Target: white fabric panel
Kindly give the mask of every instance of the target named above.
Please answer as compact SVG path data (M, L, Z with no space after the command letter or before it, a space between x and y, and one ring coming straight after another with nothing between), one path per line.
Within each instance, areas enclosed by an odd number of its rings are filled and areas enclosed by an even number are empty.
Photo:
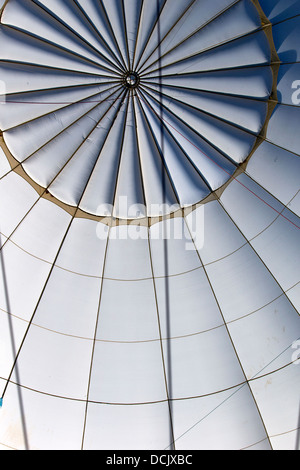
M65 145L71 137L70 134L70 126L74 125L73 130L77 128L76 124L79 120L83 126L85 114L97 108L97 103L102 109L107 110L109 106L107 103L101 106L101 100L107 98L113 91L106 91L103 93L98 94L80 102L72 103L72 99L69 106L65 106L53 113L42 115L35 120L27 122L17 127L4 132L4 138L6 143L10 150L16 157L19 161L23 161L31 155L56 137L61 135L60 139L65 138ZM84 135L83 130L81 130L79 135ZM86 123L93 124L86 119ZM30 139L27 138L30 134Z
M176 4L176 10L171 2L164 2L160 1L158 5L156 1L154 6L153 4L150 11L147 7L147 12L152 12L153 23L150 31L150 26L149 28L150 35L148 36L146 44L144 43L141 49L141 53L140 62L137 63L138 69L139 70L146 60L153 52L157 51L158 37L164 38L186 11L189 11L189 7L195 3L191 0L178 0ZM159 7L163 6L162 11L160 8L160 16L159 14L160 22L158 31L157 16L157 4ZM150 3L154 2L147 2Z
M196 95L194 90L180 90L180 88L174 89L163 87L164 101L168 108L172 110L172 104L177 102L184 103L216 117L231 123L237 126L250 131L254 133L258 133L262 127L265 121L267 112L267 103L260 101L252 101L238 97L228 96L203 92L198 92ZM155 87L156 92L159 92L159 88ZM160 98L156 93L156 99ZM154 87L151 84L151 89ZM155 96L152 92L151 94Z
M203 212L203 234L203 243L198 246L199 254L204 265L212 263L226 257L246 244L247 242L240 232L234 225L218 201L213 201L207 203L186 216L186 221L189 227L193 227L193 221L197 220L194 213ZM197 234L197 225L194 225L194 229L191 230ZM201 229L200 221L198 230Z
M11 314L7 314L2 308L0 311L0 376L3 378L8 378L15 359L15 355L21 343L28 324L24 321ZM1 397L2 395L2 388L0 388ZM0 384L2 386L1 381Z
M87 390L93 341L60 334L55 332L41 328L32 324L27 334L12 375L12 382L17 380L17 369L22 379L22 385L42 392L69 398L80 399L85 399L87 395Z
M117 182L115 198L115 205L113 213L114 217L130 219L131 218L136 218L136 216L130 216L130 208L135 204L140 204L142 208L140 217L146 216L144 208L145 203L144 199L140 161L137 141L136 128L136 123L132 99L128 103L126 123L124 133L119 172ZM125 195L127 199L127 207L123 207L122 203L122 199Z
M106 84L110 82L110 78L89 74L71 71L56 70L45 67L38 67L34 64L14 63L4 62L0 64L1 78L5 85L6 94L10 94L22 92L33 92L37 90L47 90L50 94L50 89L57 87L65 88L63 92L71 94L75 91L81 93L82 90L67 89L70 87L81 85L87 86L91 85ZM21 93L16 97L20 102L22 94ZM30 74L30 81L28 81L28 74ZM60 91L56 89L56 92L60 95ZM55 101L60 101L59 99Z
M297 192L295 196L293 198L288 205L288 208L293 212L298 215L299 218L300 216L300 192Z
M101 151L100 155L94 169L88 186L86 187L80 202L80 208L86 211L96 215L108 216L112 215L112 207L114 203L115 188L118 171L122 145L122 140L117 137L123 135L126 118L126 107L122 106L120 109L116 118L114 126L110 128L110 131Z
M143 176L145 199L148 217L157 216L157 206L161 206L161 215L163 215L163 207L165 207L165 212L168 213L172 211L172 207L177 203L175 194L171 185L171 183L163 163L163 159L156 142L151 132L151 128L143 113L141 106L138 100L134 100L137 130L139 151L141 166L141 171ZM165 184L161 184L163 180Z
M107 278L126 280L148 279L152 277L151 264L149 254L148 227L136 225L132 223L131 225L121 225L110 229L105 268L104 277Z
M233 67L244 67L248 65L263 65L269 62L270 56L269 44L266 37L263 32L258 32L251 35L246 39L242 38L219 47L201 54L201 60L199 65L199 59L197 55L187 59L183 59L175 64L164 67L163 72L169 75L176 73L189 73L222 69L227 69ZM147 73L148 78L157 75L157 71Z
M296 14L295 18L291 18L273 25L273 31L274 43L280 60L284 63L295 62L299 62L300 52L300 32L299 27L300 23L299 12L299 7L295 7L298 9L298 15ZM290 9L290 15L292 12Z
M105 15L105 12L101 2L95 2L92 0L80 0L77 2L85 12L88 17L89 21L97 31L97 40L102 46L100 49L102 54L103 54L111 60L113 55L116 60L118 65L122 60L119 50L117 46L113 36L111 32L111 26Z
M224 154L232 160L238 163L242 162L250 152L256 140L255 136L244 131L224 121L220 121L216 117L207 115L200 110L190 107L185 104L172 101L172 103L169 102L166 108L170 110L176 116L180 116L180 119L193 129L197 130L197 133L206 138L210 144L217 148L220 152ZM150 99L150 103L154 106L155 111L159 116L159 106ZM164 119L168 122L169 113L167 111L164 115ZM165 152L167 152L167 146L165 141ZM176 139L177 136L176 131L174 134ZM173 176L173 168L171 173Z
M34 127L39 125L39 121L45 124L46 121L49 129L41 127L42 134L40 137L42 143L50 133L50 137L62 130L64 122L66 126L68 122L67 118L72 117L74 121L78 112L82 114L107 95L112 93L114 89L112 84L107 83L101 86L97 84L75 88L76 87L65 88L50 90L40 90L42 82L42 77L37 89L26 93L20 93L20 89L15 93L7 94L3 105L6 112L1 114L1 128L5 131L46 115L38 121L24 126L32 132L34 132ZM19 75L20 81L22 76L19 71L12 71L7 77L8 83L13 78L13 72ZM56 122L52 114L49 119L48 114L55 112L56 120L62 119L60 123ZM52 79L52 87L59 85L58 80ZM14 132L7 133L11 140ZM14 131L15 133L23 131L22 128ZM44 85L50 86L51 80ZM81 102L76 106L71 104ZM91 103L89 107L84 104ZM29 142L27 147L30 148ZM107 88L110 91L106 92ZM34 149L38 148L37 145Z
M136 69L140 59L147 46L149 38L152 32L155 27L157 14L157 8L160 12L163 5L168 10L168 3L165 2L165 0L159 0L156 2L143 2L142 9L140 16L140 26L136 40L136 50L134 59L133 64L133 69ZM186 4L185 0L179 0L176 5L180 12L184 8L186 8ZM171 9L169 9L169 16L175 13L174 9L171 4Z
M71 70L92 73L99 73L100 65L94 64L66 52L58 52L56 47L44 42L42 43L23 33L12 29L4 25L1 25L0 32L1 41L5 41L8 47L2 48L0 58L3 60L12 60L16 62L23 62L29 64L35 63L44 66L57 67L66 70Z
M282 206L266 192L261 189L244 175L238 179L242 185L235 181L226 189L221 198L222 203L238 227L246 238L251 241L252 246L281 285L283 289L287 289L296 283L299 279L299 246L298 237L299 223L298 218L287 210L283 210ZM243 211L241 211L241 206L237 205L234 201L243 200ZM235 194L234 199L231 198Z
M158 142L160 152L163 153L164 161L171 181L176 191L179 202L182 206L191 204L193 200L198 201L209 195L209 189L197 171L191 163L182 149L177 143L172 134L165 129L165 122L161 122L158 117L160 116L160 111L159 107L155 101L147 95L147 102L142 98L142 104L144 111ZM164 110L163 118L165 121L166 115ZM151 108L147 104L149 101ZM154 111L151 110L152 106Z
M127 49L125 27L125 20L123 12L123 7L119 4L118 0L102 0L102 3L109 18L112 30L118 44L119 49L124 63L129 65L127 59ZM120 9L121 11L122 14L120 14Z
M139 24L139 20L141 12L141 9L143 1L142 0L138 0L134 3L130 0L126 0L123 2L124 6L124 11L126 28L127 42L127 46L130 63L132 65L135 51L136 38L138 33Z
M100 157L100 153L107 138L109 132L111 121L115 116L115 112L114 107L108 110L104 108L100 115L94 123L94 126L82 144L78 148L73 155L71 159L56 177L49 187L49 191L59 199L71 205L78 205L80 202L85 189L89 183L92 176L97 161ZM89 117L93 119L90 112Z
M234 172L236 168L235 164L220 152L220 150L215 148L213 142L206 142L203 137L196 133L190 128L181 122L182 127L180 133L175 133L174 137L179 147L183 150L202 177L208 187L209 186L213 191L223 185ZM166 124L168 130L174 129L173 117L169 114ZM202 185L202 190L203 196L207 196L207 190L200 179L199 189ZM176 128L178 127L178 121L177 123Z
M225 209L246 238L250 240L259 234L264 230L279 217L284 208L282 204L245 174L241 174L234 180L230 183L221 196L220 200Z
M281 440L280 435L286 432L285 448L291 449L295 450L296 435L295 431L299 425L298 417L299 415L299 393L300 379L299 368L293 364L269 375L258 379L251 382L251 388L260 411L272 444L274 450L281 449ZM291 348L291 355L293 351Z
M79 8L76 8L71 0L66 0L63 4L58 0L39 0L39 4L44 5L45 9L49 11L50 10L53 14L58 16L64 23L68 25L69 29L74 32L81 37L84 41L86 52L86 56L89 49L88 44L92 44L93 48L99 51L101 55L98 54L96 55L97 61L100 64L104 63L101 56L102 54L106 52L101 42L98 37L97 33L91 28L89 23L85 16L81 13Z
M154 450L166 448L169 442L169 411L167 402L134 406L124 406L120 405L116 406L102 404L90 403L88 407L86 430L83 450L113 450L117 449L122 450L136 450L152 449Z
M189 6L185 1L185 11L183 10L176 12L172 7L172 3L167 2L161 14L160 31L161 41L160 47L162 56L164 54L178 44L179 44L190 35L205 26L205 25L211 18L216 17L229 7L234 3L232 0L224 0L221 5L206 0L201 2L191 2ZM148 57L148 50L152 46L153 51L153 41L144 52L144 56ZM153 57L150 56L150 60L145 63L145 67L153 62ZM155 27L156 39L158 36L158 26ZM175 13L179 21L174 21ZM143 65L142 70L145 68Z
M58 256L56 263L57 266L67 271L72 271L81 275L99 277L102 275L103 264L104 260L106 245L107 232L101 232L102 238L98 237L97 230L98 222L87 219L77 218L73 220Z
M31 186L15 173L11 172L4 178L0 180L0 198L1 202L0 209L0 230L4 235L9 236L37 200L38 196Z
M151 226L149 234L151 254L154 277L163 277L167 274L172 275L180 274L190 270L197 269L202 266L196 251L187 226L183 218L173 218L157 223Z
M169 389L169 393L172 398L180 398L191 397L215 393L224 389L234 386L243 382L245 378L240 366L232 343L225 327L225 326L201 333L203 334L173 339L169 341L163 340L163 346ZM215 374L210 374L211 369L215 371Z
M226 322L236 319L259 309L279 296L282 291L269 272L250 246L246 245L231 255L215 263L206 266L207 272Z
M300 161L298 156L266 141L264 141L254 153L247 166L247 173L256 181L284 204L288 204L295 195L299 189L299 180L298 176L300 172ZM289 183L284 186L282 183L283 180Z
M12 235L10 240L32 255L48 262L53 262L71 219L71 216L62 209L50 202L44 199L40 199L33 207L23 221Z
M292 0L278 0L275 2L272 0L260 0L260 4L268 18L273 22L271 23L276 23L285 19L292 17L300 12L300 7L299 3Z
M43 186L48 186L69 161L71 157L75 154L86 139L90 138L91 133L110 107L110 102L103 101L97 105L94 103L88 114L81 113L79 119L75 121L73 117L71 126L63 132L57 134L42 147L37 149L23 164L26 172L36 181ZM104 133L107 132L104 125Z
M196 90L205 90L209 92L224 93L228 95L236 95L248 97L254 97L267 99L270 94L273 80L273 76L269 67L265 66L258 69L256 67L244 69L239 69L215 71L205 73L201 73L174 75L170 75L163 76L163 86L169 86L184 87ZM158 78L153 77L149 82L154 83L158 83ZM148 85L147 75L142 80Z
M282 217L278 217L274 223L266 230L252 241L251 244L284 290L289 288L299 281L300 270L300 266L299 262L300 258L299 229L299 218L291 216L288 210L284 210L282 214L286 219Z
M283 293L282 295L269 304L265 307L249 315L232 322L228 324L229 332L246 375L247 379L252 379L277 370L289 364L291 360L291 350L290 346L295 340L298 331L300 335L300 318L297 311L292 307L289 301ZM288 316L289 322L285 321Z
M2 23L24 30L38 37L63 49L71 50L73 54L77 54L81 56L97 62L102 65L107 66L107 62L95 51L91 48L87 47L87 42L82 41L68 30L60 23L32 2L25 0L11 0L4 12L1 19ZM82 20L76 22L75 31L80 32L79 27L82 31ZM101 45L89 34L89 38L94 43L94 47L101 48ZM46 2L46 7L51 8L51 2ZM58 12L57 7L61 5L57 1L55 14ZM86 28L83 34L87 32L90 33L90 29ZM77 15L80 16L80 11L77 9ZM70 16L67 12L68 16L68 21L70 21Z
M299 442L298 434L298 429L290 431L286 435L285 433L274 436L271 441L274 450L286 451L297 450L294 444Z
M78 336L78 337L91 339L95 336L96 320L97 316L101 283L100 279L78 275L55 267L39 304L33 320L34 324L68 336ZM59 311L59 315L54 314Z
M184 24L178 23L173 30L171 35L172 39L168 36L165 41L163 40L161 46L161 52L162 56L160 61L162 68L174 62L182 60L182 57L188 57L203 51L211 49L238 37L255 30L260 26L260 20L257 10L250 0L242 0L230 8L212 22L203 26L203 23L199 25L199 13L195 11L191 10L189 21ZM151 60L146 63L141 70L147 69L147 72L157 68L157 63L151 66ZM203 9L203 2L196 2L194 6ZM200 21L204 18L201 14ZM215 8L220 6L215 4Z
M134 343L101 342L97 341L95 345L91 378L89 400L94 401L119 404L130 404L158 401L166 399L166 391L164 378L161 348L159 341L152 342Z
M159 341L158 317L153 284L153 280L127 281L120 281L105 279L103 281L101 300L99 312L99 320L97 332L97 337L98 341L127 342L152 341Z
M247 385L243 385L223 392L189 400L182 400L173 402L175 443L177 450L191 450L195 449L204 450L228 450L253 449L270 450L270 446L257 409L255 403ZM221 348L218 353L221 355Z
M299 313L300 309L300 282L298 282L296 286L293 287L286 292L287 297L289 298L291 302L297 310Z
M164 137L159 143L160 147L163 151L167 167L172 181L180 201L187 202L191 198L198 201L208 194L207 182L212 189L218 187L226 181L229 175L233 173L235 166L221 154L222 153L214 148L217 137L211 142L207 143L201 135L199 135L197 127L203 118L201 115L195 118L196 127L189 127L189 123L185 123L178 119L174 116L181 116L183 109L175 114L168 112L166 107L163 112L164 133ZM144 107L145 112L148 117L152 128L156 131L157 135L163 131L159 128L160 124L154 120L155 116L149 116L149 110ZM156 115L160 113L156 102L151 99L151 104L154 108ZM192 166L196 168L198 172L202 177L203 182ZM170 135L173 135L173 146L171 146ZM173 131L180 128L180 131ZM187 167L182 171L182 167ZM185 154L185 162L183 157ZM175 154L175 160L173 154Z
M199 341L201 341L201 334L207 330L218 328L224 324L216 302L211 291L205 274L203 268L200 268L184 274L165 278L156 278L155 283L161 332L162 338L175 337L182 337L190 335L198 335ZM205 314L210 311L209 315Z
M27 450L26 443L26 437L30 436L30 445L33 450L38 450L42 448L46 450L63 450L67 448L71 450L76 450L80 448L82 437L82 427L77 424L84 421L85 403L74 400L67 400L52 396L43 394L24 388L18 389L14 384L10 383L5 398L5 407L1 409L0 432L0 441L6 445L8 450ZM20 392L22 398L25 420L25 428L24 430L22 419L22 412L20 409Z
M270 120L267 132L267 139L275 144L299 155L299 149L300 139L297 125L299 121L300 117L300 108L298 107L281 105L279 104L275 110ZM281 131L284 126L285 131L285 139ZM285 122L289 122L289 126L285 126Z
M0 273L0 308L13 314L22 319L27 320L31 318L34 309L38 300L51 268L50 264L32 256L27 253L8 240L1 252L4 264L4 270L2 269Z
M299 83L300 63L295 63L293 64L282 64L280 68L278 73L278 77L277 94L279 103L291 105L300 105L299 94Z

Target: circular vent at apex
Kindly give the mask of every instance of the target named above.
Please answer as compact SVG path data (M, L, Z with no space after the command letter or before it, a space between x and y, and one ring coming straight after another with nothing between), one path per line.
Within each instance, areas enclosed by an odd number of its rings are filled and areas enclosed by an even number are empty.
M193 1L173 1L78 1L74 2L10 0L1 14L2 76L6 88L5 107L0 107L0 127L3 131L4 149L10 160L10 164L43 194L67 208L74 207L83 214L130 219L137 217L155 217L197 204L230 180L260 142L265 132L273 100L269 100L276 78L272 65L272 36L270 24L251 0Z

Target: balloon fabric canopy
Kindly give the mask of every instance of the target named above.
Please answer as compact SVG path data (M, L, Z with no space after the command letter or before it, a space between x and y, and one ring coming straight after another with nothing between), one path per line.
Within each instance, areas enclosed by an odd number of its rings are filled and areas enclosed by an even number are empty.
M300 2L291 0L0 0L0 450L29 450L191 450L227 449L284 450L300 448L300 321L299 314L300 218L300 130Z

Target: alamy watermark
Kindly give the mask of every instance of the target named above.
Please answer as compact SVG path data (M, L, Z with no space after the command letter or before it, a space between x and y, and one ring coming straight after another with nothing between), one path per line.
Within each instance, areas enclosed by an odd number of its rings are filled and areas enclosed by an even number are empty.
M295 365L299 365L300 363L300 339L296 340L292 343L292 349L296 349L295 350L292 355L291 360L292 358L292 363Z
M300 80L296 80L292 82L292 89L296 90L292 93L291 101L292 100L293 105L299 105L300 103Z
M114 227L110 232L110 239L129 239L134 240L151 238L153 240L184 240L186 250L197 250L202 248L204 243L204 223L205 205L200 205L192 211L189 209L182 209L177 205L156 204L146 208L141 204L128 205L128 201L127 196L121 196L118 201L118 212L116 213L113 206L109 204L103 204L98 206L97 213L103 217L97 224L96 232L99 239L106 240L109 227ZM145 221L149 216L149 212L152 216L153 224L151 224L150 235L145 228ZM126 219L126 224L122 224L122 219L118 219L118 214L122 214ZM180 217L173 216L179 210Z

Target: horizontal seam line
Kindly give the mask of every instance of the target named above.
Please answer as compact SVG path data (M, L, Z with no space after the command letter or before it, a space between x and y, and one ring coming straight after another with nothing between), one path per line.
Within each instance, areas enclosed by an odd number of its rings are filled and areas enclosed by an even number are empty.
M225 255L215 260L203 264L182 272L171 274L167 276L162 275L160 276L154 276L155 279L178 276L186 274L218 262L234 254L244 247L250 242L258 237L270 228L272 224L276 222L279 218L281 214L285 209L290 210L286 205L283 205L282 211L276 215L272 221L263 229L251 238L249 239L244 238L246 241L236 249ZM100 276L77 272L67 268L59 265L54 266L65 271L73 274L90 278L111 280L129 282L148 280L152 280L152 277L133 278L129 279ZM0 232L6 239L5 244L7 240L10 242L22 251L30 256L52 266L52 262L35 255L22 247L10 238L10 236L7 237L4 233ZM298 190L292 199L296 197L300 190ZM298 216L295 214L296 218ZM0 251L2 248L0 246Z
M188 334L162 338L163 341L186 338L188 337L195 336L212 331L238 321L239 321L260 311L280 298L286 294L290 290L297 286L300 282L299 281L276 297L262 306L246 314L234 319L230 320L226 322L207 329ZM96 342L126 344L147 343L160 341L160 338L155 338L144 340L112 340L104 339L98 338L100 339L95 339ZM75 338L88 341L93 341L93 338L85 337L77 335L73 335L65 333L40 325L36 323L32 323L35 327L58 334L63 336ZM26 323L29 322L25 319L24 319L1 308L0 307L0 311L20 320Z
M61 399L74 401L88 403L116 406L135 406L156 404L168 402L169 400L174 402L188 400L204 398L206 397L215 395L235 389L239 389L250 383L276 373L294 364L290 362L270 372L261 375L257 375L253 377L246 380L225 388L211 392L206 393L199 395L190 396L173 398L141 402L108 402L104 401L88 400L85 398L81 398L69 397L39 390L33 388L16 382L11 380L9 382L17 386L31 391L37 393ZM0 377L2 379L6 381L5 377Z

